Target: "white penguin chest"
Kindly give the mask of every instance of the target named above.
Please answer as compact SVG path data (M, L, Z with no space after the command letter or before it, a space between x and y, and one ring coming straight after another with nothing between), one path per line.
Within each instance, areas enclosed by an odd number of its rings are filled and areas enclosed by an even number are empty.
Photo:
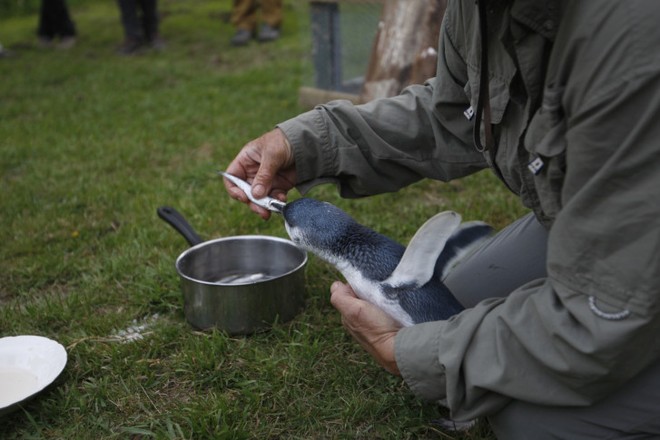
M338 268L356 293L358 297L379 307L395 319L404 326L410 326L414 324L413 320L407 312L402 308L397 300L387 298L383 291L382 286L380 282L366 278L363 274L350 264L339 264Z

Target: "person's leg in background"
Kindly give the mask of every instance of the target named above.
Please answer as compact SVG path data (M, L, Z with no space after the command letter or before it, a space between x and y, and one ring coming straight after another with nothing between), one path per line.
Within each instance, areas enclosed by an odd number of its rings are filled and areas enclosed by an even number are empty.
M136 0L117 0L119 6L122 26L124 33L124 41L118 50L118 53L124 55L131 55L136 53L141 47L143 43L143 36L140 21L138 17L137 5Z
M153 49L160 50L165 48L165 41L160 37L159 28L159 24L158 4L157 0L138 0L142 11L142 20L143 34L147 44L149 44Z
M261 15L262 21L257 39L262 42L274 41L280 37L282 21L283 21L283 0L261 0Z
M37 33L39 40L39 44L43 47L50 47L55 36L52 14L52 8L53 4L48 0L42 0L40 6L39 20Z
M254 33L256 26L257 0L233 0L233 4L231 14L231 23L236 30L235 35L230 39L230 44L234 46L242 46L248 44Z
M67 48L71 47L75 44L76 30L75 25L69 13L66 0L52 0L55 5L55 9L57 28L57 32L60 38L59 48Z
M67 5L65 0L42 0L40 7L39 21L37 33L40 45L44 47L51 47L53 40L57 37L61 38L57 48L66 49L75 46L76 38L76 31L75 24L70 16Z

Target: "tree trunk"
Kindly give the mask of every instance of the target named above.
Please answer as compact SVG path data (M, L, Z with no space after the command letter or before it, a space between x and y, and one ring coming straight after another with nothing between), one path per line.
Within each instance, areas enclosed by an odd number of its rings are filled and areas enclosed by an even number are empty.
M368 69L360 97L363 103L377 98L398 95L403 88L409 85L422 83L427 79L435 76L437 59L437 49L441 23L448 0L385 0L381 19L371 55Z

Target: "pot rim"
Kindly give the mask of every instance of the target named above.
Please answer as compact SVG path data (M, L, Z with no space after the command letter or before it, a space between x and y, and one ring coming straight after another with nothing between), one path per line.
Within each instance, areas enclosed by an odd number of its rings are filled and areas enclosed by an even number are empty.
M198 284L213 286L233 286L252 285L270 282L285 277L302 269L307 264L308 258L307 252L303 249L296 245L293 241L279 237L264 235L237 235L208 240L191 247L180 254L175 263L175 267L177 272L181 277ZM276 242L293 247L297 251L301 253L302 257L301 263L289 271L283 273L268 279L254 282L247 282L239 283L233 282L229 283L204 281L190 276L182 272L180 265L181 260L198 249L220 242L231 241L237 240L247 241L252 240L263 240Z

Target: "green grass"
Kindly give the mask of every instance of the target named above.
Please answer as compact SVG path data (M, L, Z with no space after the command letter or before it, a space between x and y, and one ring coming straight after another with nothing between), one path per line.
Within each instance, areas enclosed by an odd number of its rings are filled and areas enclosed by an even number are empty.
M1 439L212 438L414 438L493 439L485 423L464 434L443 433L430 422L446 413L439 406L417 400L402 381L383 372L346 334L329 302L328 287L339 274L313 257L307 268L307 308L291 322L278 325L271 331L247 337L229 337L221 332L196 332L185 322L174 260L188 246L155 215L156 207L167 204L180 209L205 238L242 234L286 235L280 218L265 222L228 198L215 171L224 168L244 143L299 112L297 90L309 74L306 2L287 2L283 39L275 43L237 49L229 47L230 25L221 19L230 6L229 0L162 0L163 33L169 44L166 52L122 59L113 52L122 37L115 2L86 2L71 9L80 33L79 44L70 51L43 51L35 46L36 15L20 16L0 21L0 40L14 55L0 62L0 335L38 334L55 339L67 347L69 363L53 386L0 423ZM490 174L480 174L456 183L421 182L398 193L357 200L340 200L332 187L316 188L311 195L339 205L363 223L405 243L426 218L446 208L461 212L466 219L484 219L500 227L523 213L514 198L505 193ZM128 343L117 342L116 334L134 324L149 324L143 339Z

